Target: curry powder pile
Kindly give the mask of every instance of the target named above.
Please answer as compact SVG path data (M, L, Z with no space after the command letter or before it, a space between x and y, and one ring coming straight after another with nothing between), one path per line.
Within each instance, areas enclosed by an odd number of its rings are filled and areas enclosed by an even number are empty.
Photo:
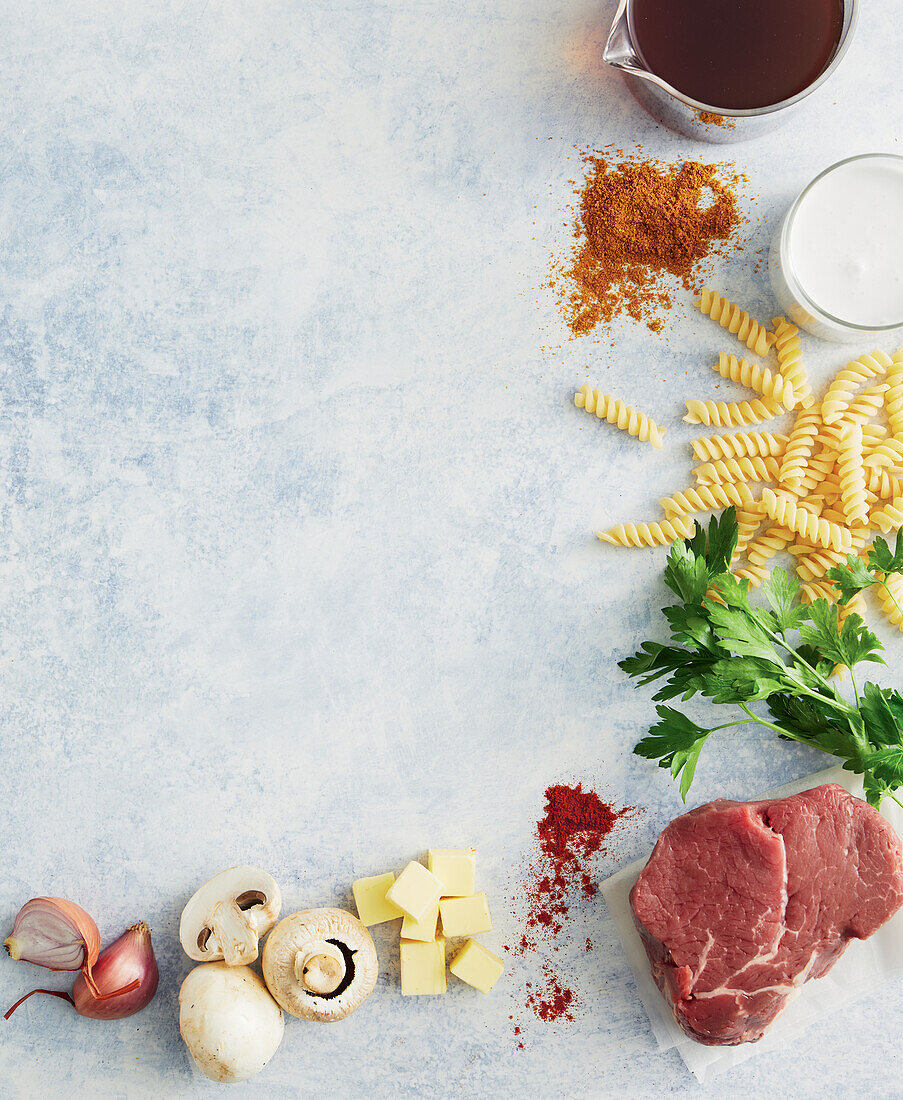
M692 162L673 164L633 157L614 162L601 154L584 156L586 174L579 196L573 253L560 271L559 294L565 318L574 335L583 335L623 314L647 324L652 331L660 332L663 326L661 312L672 305L673 276L692 291L700 262L724 250L741 222L737 197L738 176L722 166Z

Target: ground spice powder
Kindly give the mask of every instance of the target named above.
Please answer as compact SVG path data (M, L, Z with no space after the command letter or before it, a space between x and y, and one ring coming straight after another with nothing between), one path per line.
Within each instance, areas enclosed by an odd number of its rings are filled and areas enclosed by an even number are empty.
M572 253L557 269L556 285L566 321L574 335L584 335L622 314L643 322L656 333L663 328L662 312L671 306L675 278L688 289L698 290L703 260L723 253L741 222L736 191L741 178L727 166L688 161L673 164L610 152L584 155L585 178L580 189Z
M527 903L525 929L517 943L505 949L511 954L522 955L537 950L541 940L557 951L559 934L564 931L570 910L575 900L594 896L597 890L591 871L590 858L604 850L607 838L619 821L636 812L632 807L617 809L601 800L598 795L577 785L554 784L546 789L544 812L536 827L539 852L529 868L523 887ZM577 995L564 982L549 962L543 962L540 988L527 984L526 1006L540 1019L546 1022L572 1019ZM586 938L586 950L592 950L591 941Z

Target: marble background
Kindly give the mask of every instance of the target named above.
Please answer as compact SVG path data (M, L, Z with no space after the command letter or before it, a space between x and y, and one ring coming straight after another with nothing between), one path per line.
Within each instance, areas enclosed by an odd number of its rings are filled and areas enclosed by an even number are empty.
M625 322L605 336L569 341L546 283L550 255L566 238L580 149L639 143L649 155L735 161L746 174L744 251L718 266L715 283L766 318L774 309L760 257L792 196L817 170L853 152L898 149L903 118L897 75L903 35L892 0L871 0L845 64L805 114L772 138L729 148L692 144L656 127L598 61L614 0L227 0L3 2L0 80L0 705L3 735L0 925L36 893L67 895L92 911L106 940L140 917L152 924L161 971L160 993L141 1016L106 1024L78 1018L63 1002L34 998L2 1029L0 1091L5 1097L202 1097L216 1089L193 1071L177 1033L177 988L190 965L175 939L181 905L205 877L238 861L260 864L281 879L288 908L349 902L351 879L401 865L430 846L475 845L497 924L487 943L499 949L523 928L522 880L547 784L580 779L614 801L643 808L593 868L601 877L642 852L681 805L669 777L629 753L652 712L649 696L623 680L615 660L660 627L662 553L620 553L593 540L595 526L654 514L656 497L687 484L690 460L677 396L713 390L706 363L725 341L680 292L661 337ZM487 999L458 984L443 998L400 998L391 927L376 932L385 976L365 1008L336 1028L290 1022L283 1046L263 1075L230 1092L237 1096L899 1096L903 987L896 981L843 1017L827 1019L784 1053L763 1055L703 1089L673 1055L658 1056L602 903L587 904L553 958L579 996L574 1023L549 1027L524 1010L525 983L538 977L542 954L511 960L506 981ZM820 767L824 760L748 732L707 749L693 797L747 796ZM670 428L660 454L592 421L570 404L573 388L590 378L637 402ZM44 980L66 988L66 979L7 961L0 968L0 1005ZM811 374L821 380L845 360L843 348L806 341ZM888 636L889 679L903 670L901 644Z

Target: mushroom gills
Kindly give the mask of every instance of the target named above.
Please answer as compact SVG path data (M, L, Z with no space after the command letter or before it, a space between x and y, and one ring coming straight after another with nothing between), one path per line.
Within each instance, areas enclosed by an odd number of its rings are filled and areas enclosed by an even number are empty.
M296 955L294 966L296 980L303 986L306 995L327 1000L341 996L354 980L355 969L354 956L357 953L336 938L323 941L314 941Z

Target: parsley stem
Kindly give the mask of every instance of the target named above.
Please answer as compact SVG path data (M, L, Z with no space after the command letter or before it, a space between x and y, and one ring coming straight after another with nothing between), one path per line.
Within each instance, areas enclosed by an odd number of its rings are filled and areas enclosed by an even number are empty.
M751 721L758 723L776 732L780 735L788 738L807 746L829 754L830 755L835 755L831 749L825 748L817 743L761 718L757 716L749 709L747 704L738 704L742 710L749 715Z
M856 680L852 668L847 668L850 674L851 682L856 702L857 708L861 707L861 703Z

